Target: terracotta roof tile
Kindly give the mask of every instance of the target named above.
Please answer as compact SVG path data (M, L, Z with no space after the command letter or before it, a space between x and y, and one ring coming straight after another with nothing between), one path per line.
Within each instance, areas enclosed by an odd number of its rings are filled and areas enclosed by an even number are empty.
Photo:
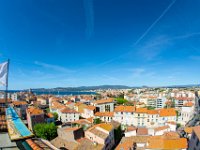
M174 116L176 116L176 112L174 108L169 108L165 109L159 109L159 113L160 117Z
M40 145L38 145L30 139L27 139L26 141L30 147L34 150L42 150L41 146L40 148L39 146Z
M27 109L27 112L31 114L29 115L39 115L44 114L43 110L33 107L31 107Z
M129 150L133 149L135 143L132 141L125 141L127 142L120 143L116 148L116 150Z
M113 117L114 116L114 112L98 112L94 114L96 115L94 116L100 116L100 117L104 116Z
M117 106L115 109L115 112L135 112L135 108L137 107L133 106L127 106L119 105L121 106Z
M172 149L170 150L179 149L184 149L188 148L187 141L187 139L185 138L169 139L165 139L160 136L151 136L153 137L149 138L147 147L145 148L150 149L160 149L167 150Z
M147 110L147 114L153 114L151 115L155 114L158 114L158 110Z
M65 107L67 108L62 109L61 112L64 113L78 113L78 112L72 109Z
M148 135L148 129L146 128L138 128L137 131L137 135Z
M97 127L99 127L110 132L113 128L112 124L108 123L99 123L101 124L97 124L92 127L89 129L87 130L89 131Z
M193 100L193 98L187 97L175 97L176 101L177 100L189 101Z
M147 113L148 109L147 111L147 108L136 108L136 113Z
M12 104L15 105L26 105L28 103L25 101L13 101Z
M94 106L89 105L84 108L87 109L88 109L93 111L97 108Z
M193 127L185 127L184 130L186 133L191 134L193 130Z
M183 105L183 106L187 107L191 107L195 104L191 102L188 102Z
M108 98L110 99L103 99L95 101L94 103L97 104L112 103L114 100L113 98Z
M154 127L155 132L157 132L163 130L171 128L167 125L168 126L162 126L155 128Z

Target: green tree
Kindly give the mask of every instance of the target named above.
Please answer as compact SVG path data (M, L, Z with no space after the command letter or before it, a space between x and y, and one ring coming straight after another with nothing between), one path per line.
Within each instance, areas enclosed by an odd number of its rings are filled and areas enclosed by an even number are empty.
M56 136L57 138L57 128L54 123L46 124L48 123L39 123L41 124L36 124L34 127L34 132L37 137L42 138L47 140L51 140L55 138Z
M182 126L181 125L180 123L177 123L177 129Z
M124 104L128 102L129 101L121 97L116 98L115 99L117 102L117 104Z
M47 108L46 111L48 114L50 112L50 108Z
M53 114L55 120L59 119L58 118L58 115L55 111Z
M156 107L148 106L147 105L147 109L150 110L154 110L155 108Z
M100 124L101 122L100 118L95 118L93 122L95 123L93 124Z

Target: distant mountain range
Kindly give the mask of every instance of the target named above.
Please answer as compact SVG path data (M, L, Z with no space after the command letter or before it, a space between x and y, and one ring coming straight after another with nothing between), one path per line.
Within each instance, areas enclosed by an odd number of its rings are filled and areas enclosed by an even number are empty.
M46 89L48 88L44 88L30 89L33 91L84 91L97 90L102 89L100 90L113 89L130 89L134 87L132 87L121 85L101 85L99 86L88 86L72 87L64 87L50 88Z
M52 92L57 91L85 91L98 90L102 89L100 90L115 89L125 89L142 88L178 88L195 87L200 87L200 84L189 84L187 85L179 85L163 86L152 87L148 86L140 86L134 87L122 85L108 85L92 86L87 86L71 87L65 87L49 88L40 88L32 89L32 91L48 91Z
M92 86L87 86L71 87L64 87L48 88L38 88L30 89L34 92L59 92L57 91L65 92L82 91L88 91L99 90L116 89L126 89L143 88L187 88L196 87L200 87L200 84L189 84L187 85L179 85L163 86L133 86L117 85L108 85ZM25 89L23 90L8 90L12 92L29 91L29 89ZM3 91L5 90L0 90L0 92Z

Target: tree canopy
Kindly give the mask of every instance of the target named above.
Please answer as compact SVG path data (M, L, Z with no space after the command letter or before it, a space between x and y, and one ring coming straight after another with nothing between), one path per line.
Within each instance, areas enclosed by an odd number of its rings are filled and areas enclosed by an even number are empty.
M57 138L57 128L54 123L47 123L49 124L45 123L39 123L41 124L36 124L34 127L34 132L36 136L47 140L51 140L55 138L56 136Z
M55 111L53 114L55 120L59 119L58 118L58 115Z
M117 104L123 104L128 102L129 101L123 98L119 97L114 99L117 101Z

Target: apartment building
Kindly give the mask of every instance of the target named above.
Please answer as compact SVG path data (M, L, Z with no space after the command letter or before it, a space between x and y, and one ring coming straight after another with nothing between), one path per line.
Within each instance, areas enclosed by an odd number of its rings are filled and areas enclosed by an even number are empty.
M85 137L90 140L94 142L95 143L104 145L103 149L106 150L111 150L113 147L115 143L114 138L114 126L113 128L112 124L100 123L102 124L98 124L88 129L85 133Z
M194 98L184 97L175 97L174 100L175 104L175 108L179 108L184 106L182 105L185 105L187 103L194 103Z
M193 118L194 114L194 104L191 102L187 102L189 103L185 103L180 109L180 116L178 118L178 123L181 123L179 124L184 125Z
M60 110L59 108L58 112L59 120L63 122L64 123L69 122L73 122L77 120L79 120L80 114L80 113L74 110L67 107L65 107L65 108Z
M111 98L107 99L104 99L95 101L90 104L94 106L97 108L97 111L102 112L113 112L114 110L114 100Z
M111 122L113 120L114 112L96 112L95 114L95 118L100 118L101 121L106 122Z
M84 108L83 109L83 113L80 115L85 118L89 118L94 117L94 115L96 111L96 107L94 106L88 105Z
M167 100L165 97L160 97L162 98L157 98L156 100L155 107L158 108L164 108L165 104Z
M113 120L119 122L124 125L142 127L146 127L144 126L153 127L165 125L166 122L172 121L176 121L176 113L175 109L171 108L167 109L149 110L146 108L137 108L133 106L117 106L115 109L114 113L114 117Z
M20 118L25 119L26 117L26 110L28 107L28 105L26 101L13 101L12 103L14 107L14 108L19 116Z
M40 109L33 107L29 108L26 109L27 116L28 128L33 131L34 124L35 125L39 123L44 123L45 121L44 112Z

